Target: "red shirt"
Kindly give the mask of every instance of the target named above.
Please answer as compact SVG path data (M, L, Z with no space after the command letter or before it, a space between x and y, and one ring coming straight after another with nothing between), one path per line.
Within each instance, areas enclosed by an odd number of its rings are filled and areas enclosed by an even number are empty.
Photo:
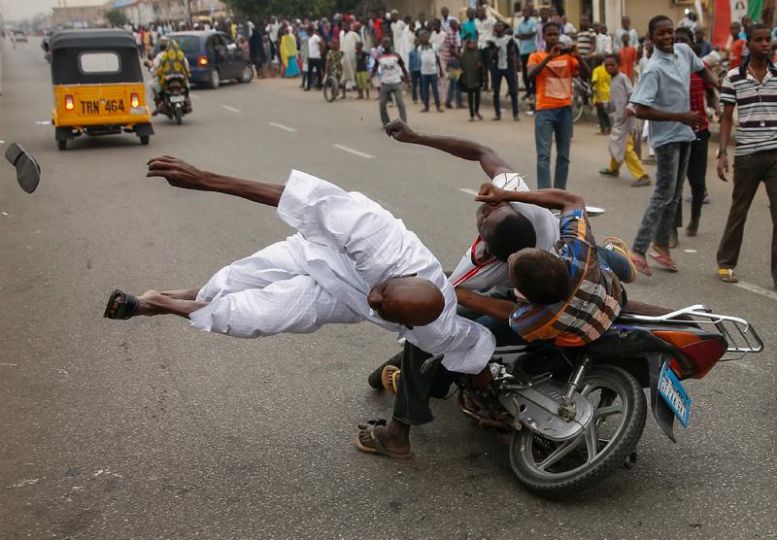
M629 45L621 48L619 52L620 62L619 70L628 77L630 81L634 82L634 68L637 56L637 51L635 47Z
M697 73L692 73L690 80L690 111L697 112L702 116L702 122L696 132L699 133L709 129L709 123L706 111L705 92L705 88L706 86L701 76Z
M743 50L746 43L744 39L736 39L731 45L729 53L729 69L733 69L738 67L741 63L742 58L743 54Z

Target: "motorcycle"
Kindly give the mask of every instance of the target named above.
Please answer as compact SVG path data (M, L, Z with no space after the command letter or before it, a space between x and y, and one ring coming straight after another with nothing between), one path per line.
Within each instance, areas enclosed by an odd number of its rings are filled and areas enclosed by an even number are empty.
M168 78L166 82L166 89L162 94L160 102L159 112L174 120L177 125L181 125L183 116L192 112L191 103L188 94L185 78L179 75L173 75Z
M703 378L721 361L739 359L746 354L761 352L764 344L751 324L741 318L715 314L701 304L673 311L630 302L628 309L600 339L584 348L559 348L544 342L498 348L489 366L494 380L485 390L473 391L463 378L459 385L459 406L466 415L475 419L483 426L497 427L512 433L509 454L511 468L519 484L529 491L544 497L561 497L586 489L608 477L620 466L632 467L636 462L636 447L646 423L647 405L643 389L648 388L653 416L665 435L675 442L674 421L688 427L692 403L682 381ZM421 371L442 359L438 356L427 360Z

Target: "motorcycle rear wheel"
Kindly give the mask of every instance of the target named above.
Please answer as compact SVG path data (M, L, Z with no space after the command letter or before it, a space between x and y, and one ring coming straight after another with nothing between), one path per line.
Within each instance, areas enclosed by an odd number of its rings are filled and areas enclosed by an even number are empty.
M560 443L548 440L526 428L513 433L510 448L510 465L519 483L527 490L545 497L560 497L576 493L605 479L624 463L637 444L645 426L647 414L647 406L644 392L635 377L623 369L612 366L599 366L590 370L584 379L582 393L595 405L595 417L584 431L576 437ZM609 438L602 438L603 427L612 427L616 428ZM614 417L615 422L607 422Z

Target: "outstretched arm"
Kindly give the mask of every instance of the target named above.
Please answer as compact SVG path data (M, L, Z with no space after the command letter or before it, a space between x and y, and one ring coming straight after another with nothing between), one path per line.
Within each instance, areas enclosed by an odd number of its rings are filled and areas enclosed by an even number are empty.
M167 155L150 159L147 163L148 167L147 177L162 177L172 186L188 189L217 192L236 196L273 207L277 207L285 188L284 185L259 182L223 176L201 170L177 158Z
M493 204L498 204L504 202L522 202L552 209L558 209L566 211L578 208L583 208L585 203L582 197L564 190L556 189L543 189L535 191L509 191L503 190L489 183L485 183L481 185L479 193L475 198L476 201Z
M460 287L455 289L458 304L477 313L488 316L503 322L508 322L511 314L515 311L517 304L508 300L487 297L470 290Z
M422 134L414 131L406 124L398 119L386 125L385 131L389 136L400 142L422 145L437 149L466 160L479 162L483 170L489 178L493 178L502 173L515 172L507 163L490 148L470 140L452 137Z

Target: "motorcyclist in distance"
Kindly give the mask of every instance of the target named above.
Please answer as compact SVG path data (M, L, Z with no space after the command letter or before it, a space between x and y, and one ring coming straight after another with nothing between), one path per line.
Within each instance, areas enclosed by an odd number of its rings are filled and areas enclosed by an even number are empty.
M188 95L190 72L188 60L175 41L162 37L159 42L159 51L149 67L154 76L152 91L155 104L155 109L152 114L157 116L164 101L164 95L169 81L175 78L183 78L182 83L186 91L186 113L191 110L190 100Z

